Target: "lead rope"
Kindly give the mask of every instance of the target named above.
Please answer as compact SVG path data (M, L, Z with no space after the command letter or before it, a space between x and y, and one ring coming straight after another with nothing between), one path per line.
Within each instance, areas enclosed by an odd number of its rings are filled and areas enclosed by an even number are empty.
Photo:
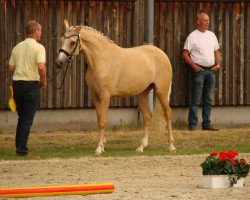
M64 83L67 72L69 65L69 61L66 67L66 70L63 77L63 80L59 88L56 88L56 90L61 90L62 87ZM57 76L62 68L61 68L56 72L55 76L48 80L50 81L50 82L54 80Z
M62 87L64 83L67 72L69 65L69 61L66 67L65 74L64 72L63 80L59 88L56 88L56 90L61 90ZM57 72L56 76L58 74ZM59 69L58 71L60 71Z

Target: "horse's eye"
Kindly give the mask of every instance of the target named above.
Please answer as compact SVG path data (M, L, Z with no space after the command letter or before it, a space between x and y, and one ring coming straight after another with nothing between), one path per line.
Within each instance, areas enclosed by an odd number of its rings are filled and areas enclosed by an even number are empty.
M71 44L71 46L75 45L75 43L77 42L73 41L69 44Z

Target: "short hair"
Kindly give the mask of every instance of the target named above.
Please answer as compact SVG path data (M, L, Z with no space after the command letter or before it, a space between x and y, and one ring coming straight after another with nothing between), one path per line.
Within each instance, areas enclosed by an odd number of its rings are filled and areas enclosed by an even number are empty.
M34 32L42 26L37 22L35 21L29 21L26 26L26 33L27 35L30 34L36 33Z
M200 11L197 15L197 20L200 20L201 15L209 15L203 11Z

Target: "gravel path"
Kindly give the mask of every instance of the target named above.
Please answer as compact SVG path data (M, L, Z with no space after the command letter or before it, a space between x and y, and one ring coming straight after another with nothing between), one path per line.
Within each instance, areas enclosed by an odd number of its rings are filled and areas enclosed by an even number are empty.
M119 157L111 158L104 158L100 157L95 158L63 159L56 159L32 161L23 160L19 161L0 161L0 188L15 187L28 187L81 184L112 182L115 186L114 192L109 194L81 195L55 196L46 197L26 198L28 200L47 200L51 199L56 200L60 200L64 199L71 200L77 199L96 200L119 200L123 199L130 200L183 200L187 199L212 200L226 200L250 199L250 177L245 178L244 187L240 188L212 189L202 189L202 179L200 163L204 160L207 155L193 155L191 156L157 156L149 157L143 156L123 158ZM250 154L241 154L241 157L249 161L250 159Z

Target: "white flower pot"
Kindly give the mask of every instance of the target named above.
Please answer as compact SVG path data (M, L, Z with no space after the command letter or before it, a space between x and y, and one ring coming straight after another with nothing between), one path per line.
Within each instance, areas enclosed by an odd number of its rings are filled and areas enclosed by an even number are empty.
M234 184L233 187L243 187L244 182L244 178L240 178L237 182L237 183Z
M230 183L228 175L203 175L203 187L206 188L226 188L230 187ZM243 187L244 179L245 178L240 178L237 182L237 183L232 186L234 187Z

